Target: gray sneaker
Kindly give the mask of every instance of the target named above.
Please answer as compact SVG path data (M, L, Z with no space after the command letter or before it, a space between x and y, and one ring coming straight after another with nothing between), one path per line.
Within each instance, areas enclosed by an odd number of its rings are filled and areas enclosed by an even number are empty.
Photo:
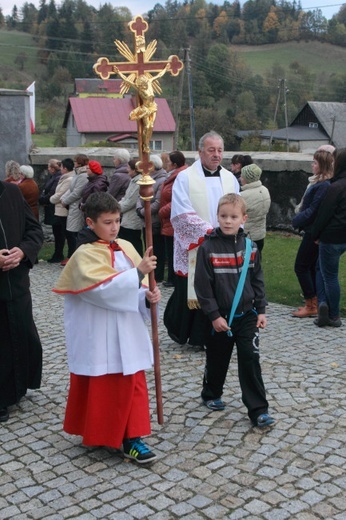
M318 307L318 317L314 320L314 324L319 327L323 327L329 325L329 320L330 322L329 315L329 308L326 302L322 302Z
M330 318L328 324L326 325L333 327L341 327L342 323L340 319L340 318L336 317L338 318Z

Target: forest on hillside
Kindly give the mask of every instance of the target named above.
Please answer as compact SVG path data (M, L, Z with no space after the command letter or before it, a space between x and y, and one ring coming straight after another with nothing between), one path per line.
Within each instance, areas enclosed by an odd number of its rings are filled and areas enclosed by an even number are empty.
M320 10L304 11L299 0L249 0L241 7L238 0L217 5L201 0L168 0L163 4L158 4L144 16L149 24L146 41L157 40L157 49L154 59L166 58L171 54L177 54L185 63L185 81L190 83L183 90L183 98L179 100L179 80L162 78L164 94L180 123L179 145L183 150L190 147L191 106L193 102L196 136L211 128L223 133L227 143L233 143L235 132L239 130L254 130L285 126L284 113L294 116L307 100L346 102L346 72L324 74L322 62L320 71L316 72L301 64L297 54L286 69L278 62L261 74L254 74L237 51L237 46L245 45L288 44L292 42L315 42L346 47L346 4L330 21L323 17ZM27 1L20 10L14 5L10 16L4 17L0 8L0 28L7 31L20 31L31 35L37 50L39 66L32 74L37 83L37 100L43 107L43 117L50 130L57 130L57 144L63 144L63 133L59 132L68 96L72 94L74 77L95 77L92 67L99 56L106 56L113 60L120 60L113 42L117 39L132 45L132 35L126 26L133 16L128 7L115 7L107 3L96 9L83 0L65 0L58 5L54 0L41 0L38 8ZM284 77L286 90L290 95L285 96L286 110L278 111L275 122L273 116L278 100L278 89ZM15 62L18 67L24 67L27 51L19 49ZM0 85L7 88L22 88L11 76ZM256 148L256 142L244 142L245 147Z

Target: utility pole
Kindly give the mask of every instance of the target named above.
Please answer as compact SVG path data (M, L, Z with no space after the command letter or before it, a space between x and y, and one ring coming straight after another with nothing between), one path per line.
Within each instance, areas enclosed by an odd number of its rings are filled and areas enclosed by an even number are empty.
M286 87L286 81L284 78L283 83L284 103L285 118L286 134L286 142L287 152L289 152L289 147L288 128L288 123L287 104L287 94L289 91Z
M333 140L335 127L336 120L336 116L333 117L332 125L331 136L330 134L329 144L333 144Z
M180 79L177 104L175 116L176 125L174 137L174 147L175 151L178 147L179 133L180 120L181 114L182 99L184 80L185 75L186 61L187 49L183 49L184 51L184 55L183 59L184 67L180 75Z
M283 99L283 103L285 119L286 133L286 141L287 153L289 150L288 125L287 101L287 93L290 91L286 87L286 79L280 79L278 85L278 92L275 110L273 123L274 127L276 124L281 94L282 92ZM269 142L269 151L271 151L273 135L273 129L272 129Z
M190 123L191 146L192 151L196 151L195 125L194 114L193 98L192 85L192 78L191 74L190 61L189 52L190 48L186 49L186 67L188 80L189 96L189 101Z
M278 109L280 98L281 89L281 85L282 79L279 80L278 88L278 92L275 110L274 115L273 126L275 126L277 118ZM272 128L269 143L269 151L271 151L273 135L273 130Z

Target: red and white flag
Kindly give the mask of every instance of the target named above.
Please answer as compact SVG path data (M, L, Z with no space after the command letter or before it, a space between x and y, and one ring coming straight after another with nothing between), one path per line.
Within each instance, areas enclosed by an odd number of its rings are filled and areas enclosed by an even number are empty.
M30 118L31 134L35 133L35 82L33 82L26 90L27 92L31 92L32 94L29 99L30 105Z

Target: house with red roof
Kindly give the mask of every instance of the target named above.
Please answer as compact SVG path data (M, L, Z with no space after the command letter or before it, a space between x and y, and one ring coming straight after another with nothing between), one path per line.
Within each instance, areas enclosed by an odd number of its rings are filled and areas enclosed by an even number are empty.
M120 92L120 88L122 83L122 79L110 79L106 80L99 78L75 78L74 83L74 96L81 97L97 96L104 97L122 98L123 96Z
M88 97L70 97L68 103L63 124L66 129L66 146L71 147L83 146L88 143L97 143L101 141L118 142L119 146L131 149L137 148L137 121L129 121L129 115L136 105L136 96L126 96L122 98ZM173 143L175 128L175 121L166 99L162 98L155 98L158 109L153 131L152 140L150 145L153 152L160 152L173 149Z

